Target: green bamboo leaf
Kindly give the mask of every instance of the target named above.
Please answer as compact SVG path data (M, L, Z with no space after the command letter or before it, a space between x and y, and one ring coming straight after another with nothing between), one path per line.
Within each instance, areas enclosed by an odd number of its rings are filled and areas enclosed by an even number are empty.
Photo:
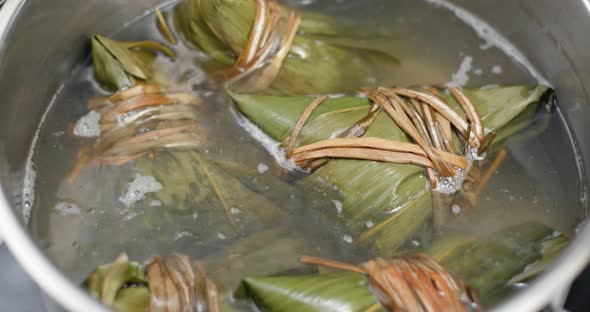
M488 306L498 300L500 296L508 291L508 286L513 283L514 278L518 279L531 270L544 256L543 248L548 239L555 237L554 230L544 225L533 223L527 223L510 227L485 236L480 238L475 237L453 238L435 242L428 252L448 270L463 280L473 289L484 306ZM547 250L548 259L556 255L557 249L554 254ZM566 244L568 240L559 242L559 244ZM542 270L542 266L537 269Z
M215 161L215 164L226 173L234 177L250 190L263 196L285 211L292 211L305 205L302 190L287 182L279 177L272 174L261 174L257 169L245 167L241 164L223 161ZM257 178L253 179L254 175Z
M154 41L144 40L146 41L141 41L123 42L123 45L129 49L151 50L160 52L172 59L176 59L176 54L173 50L162 44Z
M236 291L236 298L251 298L262 311L335 311L365 311L379 303L368 287L367 279L362 275L355 273L331 273L320 275L264 277L260 278L248 278L243 281L242 286ZM382 308L376 311L383 311Z
M416 166L343 159L331 161L325 166L301 182L301 186L312 191L322 191L336 186L341 195L342 207L342 219L333 214L326 216L327 222L343 222L345 232L353 237L355 244L371 248L376 255L388 257L394 254L399 247L419 229L428 218L432 210L431 197L423 169ZM465 94L471 99L481 115L486 128L499 131L500 135L509 136L511 121L518 120L518 116L529 108L532 112L549 88L543 87L514 86L481 90L464 90ZM308 97L292 96L251 95L230 93L242 113L271 137L284 142L288 137L301 114L313 99ZM357 97L343 97L327 100L312 114L300 136L300 142L305 144L328 138L339 133L366 115L370 108L369 102L365 99ZM385 114L381 114L369 128L364 136L401 141L409 141L405 133ZM446 93L441 94L457 112L462 112L457 103ZM528 113L526 121L531 122Z
M273 85L275 89L291 94L311 94L353 91L359 86L375 80L385 84L392 84L391 71L398 67L399 61L389 52L394 50L391 36L382 34L374 30L368 30L358 25L347 25L333 18L318 14L303 13L299 32L295 37L288 56L284 61ZM226 65L234 62L246 45L255 16L256 0L235 1L225 0L186 0L176 10L176 21L185 39L197 46L214 59Z
M156 9L157 23L157 25L158 29L163 37L170 43L176 46L177 40L175 36L172 32L169 26L166 18L160 9Z
M269 200L253 191L211 160L203 158L196 151L164 151L159 153L153 158L144 157L137 160L134 165L141 174L152 176L163 185L161 190L150 195L151 200L157 200L173 214L198 215L198 219L189 218L187 226L204 241L218 240L221 233L223 239L231 239L243 231L273 224L281 218L282 212ZM151 221L156 223L167 222L160 217ZM153 213L156 217L161 215L161 211ZM145 217L149 218L152 213L146 212ZM178 224L179 228L185 224Z
M253 234L218 253L207 257L204 262L206 270L211 278L220 290L225 290L235 289L244 277L262 277L294 270L302 270L308 268L299 262L299 256L315 254L313 248L308 245L304 239L295 236L287 229L282 227Z
M558 235L545 240L547 241L542 242L542 246L541 250L542 254L542 258L531 266L527 266L525 270L519 274L513 277L508 283L511 284L526 282L532 279L542 273L555 259L569 243L569 239L563 235Z
M128 75L115 58L97 39L93 37L92 42L92 52L95 72L98 80L102 85L111 90L119 90L131 87L134 83L132 78Z
M104 85L109 88L116 91L133 86L135 83L134 79L138 79L146 81L152 78L151 65L154 57L152 52L160 52L171 58L176 58L175 52L169 48L159 43L151 41L137 41L131 42L117 41L95 34L92 38L93 59L98 80Z
M513 277L542 258L544 246L550 252L548 245L561 244L561 236L555 236L553 230L543 225L534 223L526 223L501 230L481 237L473 236L452 236L435 242L426 252L440 262L445 269L464 281L471 289L475 290L484 307L489 306L501 294L506 295L507 285ZM383 310L374 294L370 290L365 276L357 273L335 273L291 276L257 277L246 278L236 293L236 298L250 298L263 311L366 311L370 308Z
M226 66L231 66L235 60L235 56L231 50L224 45L214 34L210 32L208 27L205 23L204 19L201 15L201 10L195 2L191 1L183 1L176 6L174 13L176 25L185 40L199 48L214 60Z
M280 96L230 93L228 93L237 105L241 112L270 136L277 140L282 141L286 140L289 136L295 124L305 109L315 98L298 96ZM369 112L370 104L368 100L364 98L352 96L346 96L337 98L329 98L315 109L302 133L302 137L312 136L310 131L305 131L315 125L314 120L326 113L346 109L359 109L354 110L350 113L354 118L365 115ZM329 134L321 137L328 137L337 130L350 125L343 122L339 122L339 118L331 118L329 122L338 122L334 126L314 127L314 129L322 131L323 135Z
M144 312L148 309L150 301L150 293L148 287L131 287L122 289L118 292L112 307L115 311L120 312Z
M105 304L110 306L113 303L118 292L127 282L127 278L128 264L124 262L122 263L116 263L112 264L105 274L101 294L101 301Z
M145 301L149 302L149 292L146 287L141 285L147 282L143 269L139 263L129 261L126 254L122 254L113 262L99 266L83 283L92 295L106 305L111 306L118 312L144 311L140 307L146 307ZM132 288L127 288L128 285L136 285Z
M147 80L151 75L148 67L135 56L129 49L126 45L120 42L98 35L94 35L92 39L95 39L103 45L105 49L115 57L119 62L124 70L131 75L141 79Z
M351 38L334 35L323 35L315 34L306 36L318 43L331 45L354 49L360 49L374 52L377 54L381 54L385 57L390 57L391 61L399 63L399 62L392 53L395 49L395 47L398 43L390 38L368 37L370 38ZM389 40L390 44L384 44Z

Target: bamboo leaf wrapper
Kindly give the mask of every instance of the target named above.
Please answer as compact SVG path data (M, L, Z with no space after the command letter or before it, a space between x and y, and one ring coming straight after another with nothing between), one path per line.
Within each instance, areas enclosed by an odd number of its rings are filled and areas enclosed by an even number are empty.
M296 94L311 94L352 91L370 81L388 82L391 70L395 70L398 65L397 58L383 51L389 50L386 46L391 44L393 38L386 36L380 36L373 31L363 29L357 25L343 25L338 21L326 16L303 12L300 25L287 54L271 87L285 93ZM231 66L245 49L255 20L257 0L236 1L220 0L188 0L181 3L176 9L176 24L185 39L209 55L217 68ZM265 0L263 5L270 5L272 1ZM284 10L291 10L281 7Z
M392 255L406 240L424 224L430 215L432 208L430 190L422 168L416 166L347 159L338 159L331 162L302 181L303 187L310 187L314 189L336 187L341 195L343 231L350 235L358 246L370 247L375 255L387 257ZM285 143L295 124L306 107L313 99L308 97L296 96L278 96L230 93L238 108L246 117L274 139ZM481 90L464 90L479 112L487 129L498 131L500 136L509 134L501 131L523 112L531 113L549 88L541 87L514 86ZM362 97L346 96L327 100L312 113L299 138L299 145L308 144L337 135L356 121L366 116L371 107L368 100ZM363 136L408 142L410 138L387 116L381 113ZM453 98L443 92L441 96L457 111L461 110ZM375 226L366 227L367 221ZM339 219L332 215L329 220Z

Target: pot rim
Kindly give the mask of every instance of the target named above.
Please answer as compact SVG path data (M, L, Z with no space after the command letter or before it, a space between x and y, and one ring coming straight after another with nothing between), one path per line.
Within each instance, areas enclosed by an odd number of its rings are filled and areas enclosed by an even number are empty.
M80 287L71 281L55 267L31 239L13 211L7 198L5 188L0 185L0 235L12 253L24 269L46 294L68 310L75 311L103 312L110 311ZM585 224L577 234L575 238L544 273L528 286L489 310L494 311L537 311L550 304L555 303L560 305L564 302L558 302L563 292L567 291L571 283L586 266L590 259L590 248L587 248L587 243L590 239L590 224ZM6 38L16 17L27 0L7 0L0 10L0 62L2 62L6 48L2 44ZM590 5L588 0L582 0L584 4L590 15Z
M0 236L23 268L44 292L66 309L72 311L106 312L110 311L84 291L70 280L55 267L36 245L29 236L13 211L6 195L6 189L0 185ZM7 0L0 10L0 63L5 54L6 47L1 44L6 38L16 17L27 0Z

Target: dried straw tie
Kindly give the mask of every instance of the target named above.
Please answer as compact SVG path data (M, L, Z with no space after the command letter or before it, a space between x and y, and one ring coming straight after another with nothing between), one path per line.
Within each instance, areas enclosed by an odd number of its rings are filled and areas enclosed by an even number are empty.
M366 275L371 289L380 303L371 307L366 311L373 311L382 306L391 311L425 312L446 311L471 311L480 309L478 303L474 295L469 288L465 286L463 282L454 278L439 264L433 259L427 255L418 253L389 260L379 258L362 263L357 266L319 258L305 256L300 259L302 263L322 266L347 271L355 272Z
M449 90L466 115L466 120L456 112L440 97L436 89L377 88L363 90L373 104L368 115L335 138L323 140L304 146L295 148L297 140L306 122L317 107L326 100L325 96L318 97L307 107L294 128L290 137L286 155L301 166L308 168L313 165L312 160L331 158L348 158L417 165L425 167L432 186L436 187L437 177L450 177L455 175L458 169L467 170L469 165L466 156L469 147L475 148L478 154L483 154L495 137L495 132L485 133L483 123L473 104L459 88L449 88ZM367 137L362 137L379 111L384 111L415 143L410 143ZM462 148L457 148L453 142L453 134L454 130L462 141Z
M156 257L147 265L147 275L150 294L150 312L168 312L201 311L220 312L218 293L217 287L207 276L201 263L195 261L192 264L188 256L181 254L173 254L162 259Z
M73 181L78 175L82 167L90 164L105 165L120 165L158 150L167 149L194 149L200 147L202 142L195 118L195 111L197 106L202 104L202 100L194 95L174 88L167 88L157 85L144 84L116 93L109 97L89 101L88 106L98 112L101 116L100 121L101 134L91 147L80 151L77 162L68 175L68 180ZM135 130L149 121L171 122L168 127L153 129L139 133ZM166 109L170 112L168 113L161 112Z
M257 91L265 89L270 86L278 74L282 64L290 49L301 22L301 17L298 12L281 6L274 0L256 0L256 12L254 22L246 45L239 56L236 62L232 67L213 73L212 76L228 81L228 84L238 81L266 65L261 71L251 86L249 86L249 91Z

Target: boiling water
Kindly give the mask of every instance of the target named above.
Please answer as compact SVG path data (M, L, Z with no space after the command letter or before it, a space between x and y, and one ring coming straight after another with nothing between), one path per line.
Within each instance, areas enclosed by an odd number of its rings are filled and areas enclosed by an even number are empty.
M127 251L132 259L144 261L155 255L164 255L176 250L201 259L218 252L251 234L252 230L233 236L214 226L203 231L208 207L194 207L188 211L176 211L174 207L164 207L150 196L161 189L175 187L157 182L153 177L138 175L131 164L115 167L88 167L81 172L77 183L68 183L66 176L72 167L79 149L90 144L92 140L74 137L70 134L76 120L87 113L86 100L104 95L94 80L90 62L67 81L56 97L40 130L32 159L36 173L34 194L29 192L25 207L31 206L30 230L55 263L75 281L79 282L96 266L112 259L123 250ZM491 36L482 39L477 32L460 18L466 16L440 6L440 1L388 0L375 1L319 1L304 8L336 16L351 22L391 30L393 38L390 49L402 61L399 70L393 73L399 85L426 84L447 84L478 87L488 85L539 84L533 69L523 66L524 59L518 54L506 54L510 49L502 45L503 39ZM453 227L465 232L484 233L527 221L537 221L551 226L569 235L581 217L579 185L574 153L566 126L556 108L539 112L530 128L516 135L505 144L509 154L481 195L478 207L468 215L454 220ZM202 56L197 52L178 46L179 57L175 64L164 58L157 59L158 68L171 74L177 82L190 87L205 102L199 114L199 128L207 143L200 151L203 158L222 161L249 173L250 182L258 187L257 191L278 206L284 214L265 228L286 227L304 239L310 251L325 257L354 261L364 258L363 251L355 250L349 242L351 238L332 227L316 223L303 206L302 194L277 177L283 172L269 151L237 121L232 105L218 88L208 83L205 73L196 65ZM156 28L153 16L148 16L116 33L116 39L128 40L147 39L163 41ZM323 209L338 212L339 201L328 199ZM231 207L231 214L239 215L246 207ZM241 220L247 224L257 220Z

